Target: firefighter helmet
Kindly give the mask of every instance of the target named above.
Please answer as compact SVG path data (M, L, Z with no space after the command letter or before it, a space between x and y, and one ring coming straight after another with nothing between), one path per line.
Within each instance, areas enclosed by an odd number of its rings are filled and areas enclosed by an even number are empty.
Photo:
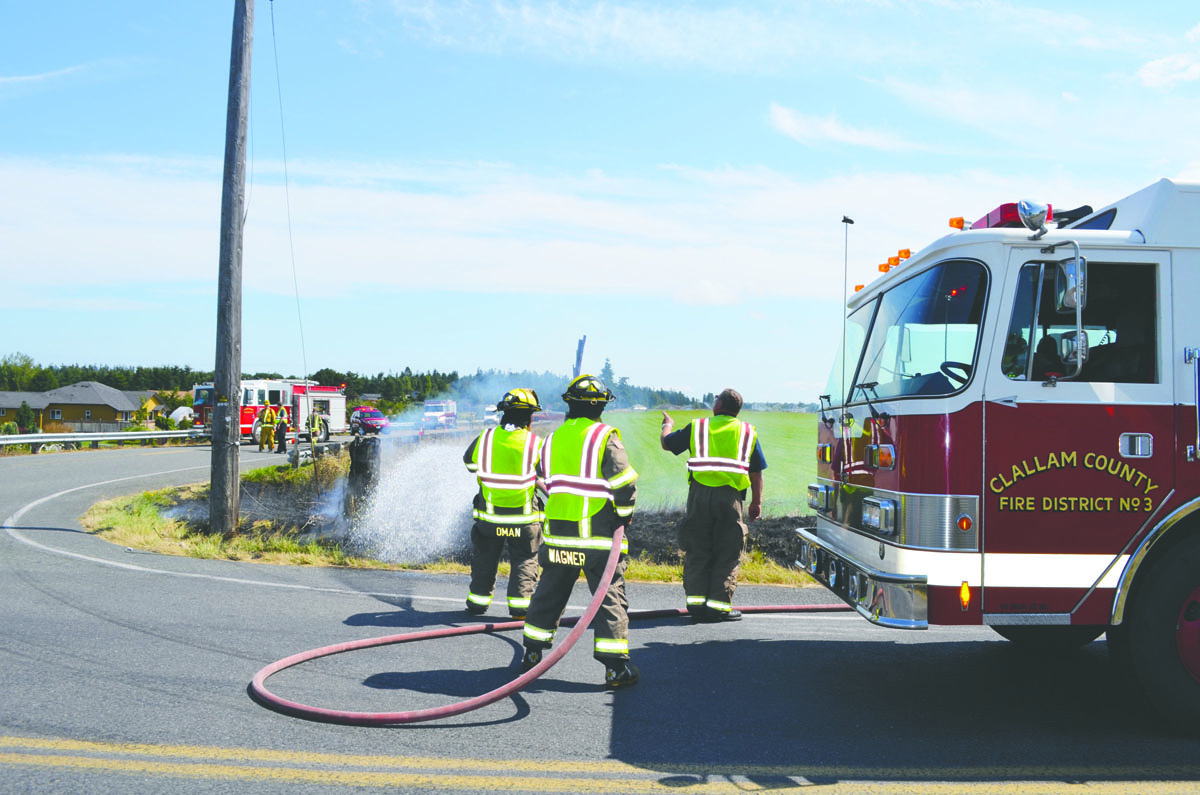
M503 412L511 409L539 411L542 409L536 391L532 389L522 388L509 390L496 405L496 409Z
M605 385L601 380L594 376L584 374L571 381L561 398L567 402L580 402L595 405L608 403L615 400L615 396Z

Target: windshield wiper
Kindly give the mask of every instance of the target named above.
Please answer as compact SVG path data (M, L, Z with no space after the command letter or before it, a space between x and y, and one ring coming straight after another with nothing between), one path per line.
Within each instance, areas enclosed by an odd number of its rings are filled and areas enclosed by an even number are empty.
M874 406L871 401L872 395L877 402L879 399L876 390L878 382L869 382L856 385L856 389L862 392L865 401L871 413L873 419L877 422L886 422L891 416L886 412L879 412ZM870 390L870 395L867 394Z

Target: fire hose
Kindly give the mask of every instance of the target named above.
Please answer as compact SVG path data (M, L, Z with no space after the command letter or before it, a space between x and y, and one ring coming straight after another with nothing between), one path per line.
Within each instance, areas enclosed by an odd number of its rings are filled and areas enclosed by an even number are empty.
M510 682L485 694L445 706L400 712L361 712L331 709L307 705L278 696L266 688L265 681L272 675L303 663L345 652L390 645L483 633L491 634L517 629L525 624L519 620L430 630L351 641L302 652L274 662L258 671L249 685L250 696L266 708L295 717L321 722L362 726L382 726L423 722L457 715L478 709L522 690L559 661L585 633L606 595L619 560L624 527L614 530L613 543L601 581L605 585L597 589L582 617L562 619L562 626L573 626L565 640L545 654L540 662ZM848 610L847 605L746 606L739 609L744 613L811 612L830 612ZM629 612L630 620L677 617L688 614L682 607Z

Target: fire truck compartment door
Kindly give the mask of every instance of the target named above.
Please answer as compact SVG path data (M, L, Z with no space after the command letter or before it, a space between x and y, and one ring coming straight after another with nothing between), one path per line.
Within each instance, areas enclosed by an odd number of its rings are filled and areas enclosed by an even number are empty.
M1171 288L1171 254L1162 251L1085 249L1090 279L1082 323L1088 339L1088 357L1077 380L1056 380L1075 369L1060 359L1062 338L1075 335L1075 316L1056 310L1054 255L1031 247L1013 249L1001 290L984 382L983 601L985 620L1038 622L1038 614L1074 614L1074 623L1104 623L1102 601L1108 603L1134 540L1173 489L1175 478Z

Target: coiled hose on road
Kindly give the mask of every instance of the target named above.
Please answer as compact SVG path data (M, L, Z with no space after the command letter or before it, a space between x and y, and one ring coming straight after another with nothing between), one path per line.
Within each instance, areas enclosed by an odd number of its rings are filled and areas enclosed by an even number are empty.
M574 627L564 641L549 651L539 663L510 682L485 694L445 706L400 712L360 712L330 709L302 704L276 695L266 688L265 681L276 673L303 663L345 652L396 644L483 633L491 634L522 628L523 621L478 624L365 639L327 646L296 654L263 667L254 677L249 686L250 694L257 702L274 711L314 721L359 726L382 726L423 722L458 715L480 708L518 692L538 678L564 656L587 630L608 590L619 559L624 530L622 526L613 533L613 543L601 581L606 585L597 590L582 617L562 619L561 625ZM740 608L743 613L830 612L850 610L846 605L745 606ZM681 608L630 612L629 619L636 620L685 616L687 611Z

